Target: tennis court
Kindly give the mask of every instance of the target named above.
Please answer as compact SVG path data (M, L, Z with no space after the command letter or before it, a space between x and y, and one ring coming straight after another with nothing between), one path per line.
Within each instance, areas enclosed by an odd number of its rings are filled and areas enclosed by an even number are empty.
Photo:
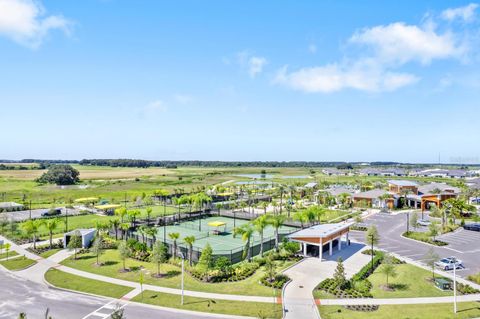
M245 243L239 235L233 238L233 229L250 221L219 216L217 217L208 217L179 223L175 225L165 226L166 238L167 243L172 243L168 236L169 233L179 233L180 237L178 240L179 245L183 246L183 239L187 236L195 236L194 248L195 247L201 250L208 242L213 250L214 254L221 254L231 250L243 249ZM264 230L264 242L274 239L274 227L268 226ZM292 233L296 228L287 226L282 226L279 230L280 234ZM258 233L254 233L251 243L252 246L260 244L260 237ZM157 239L163 241L164 235L164 227L158 227ZM222 225L220 226L211 226L213 225Z

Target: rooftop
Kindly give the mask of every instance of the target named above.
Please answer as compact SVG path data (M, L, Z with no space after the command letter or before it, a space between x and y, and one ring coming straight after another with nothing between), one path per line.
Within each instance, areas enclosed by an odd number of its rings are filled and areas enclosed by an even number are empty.
M323 238L337 233L350 227L354 223L336 223L332 224L321 224L317 225L304 229L298 231L287 236L290 238L308 237L311 238Z
M388 183L393 185L407 187L417 187L418 185L418 184L412 181L404 180L389 180Z

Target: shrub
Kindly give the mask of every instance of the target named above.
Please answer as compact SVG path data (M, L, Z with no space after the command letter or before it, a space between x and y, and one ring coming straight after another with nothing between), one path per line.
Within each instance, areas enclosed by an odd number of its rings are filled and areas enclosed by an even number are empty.
M291 280L290 279L287 275L281 274L277 274L274 278L273 282L268 276L268 275L263 276L260 281L263 285L274 288L281 289L287 281Z

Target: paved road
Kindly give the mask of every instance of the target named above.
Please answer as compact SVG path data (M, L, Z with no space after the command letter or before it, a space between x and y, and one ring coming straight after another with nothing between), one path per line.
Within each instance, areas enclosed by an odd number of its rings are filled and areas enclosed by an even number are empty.
M48 288L46 286L23 279L11 273L0 269L0 281L1 285L0 294L0 319L9 319L16 318L20 312L26 312L29 319L44 318L45 310L49 308L51 316L55 319L60 319L64 318L73 319L81 319L87 316L111 301L110 299L90 296ZM206 315L179 313L174 311L162 310L156 309L134 304L128 304L125 308L125 314L127 318L154 318L189 319L200 319L211 315L207 313Z
M382 249L416 261L422 263L428 250L431 246L424 243L403 238L401 234L406 231L407 216L403 213L394 215L378 213L365 220L365 224L376 225L380 235L381 239L378 246ZM442 258L452 256L454 256L464 261L465 269L457 270L457 274L462 277L472 274L480 272L480 247L478 243L480 242L480 236L477 232L466 231L460 229L453 233L439 237L438 238L450 243L448 246L440 247L434 247L435 252ZM352 239L365 243L365 233L352 231L350 234Z
M9 220L18 221L22 221L26 220L30 218L30 211L28 210L22 210L24 211L6 212L2 213L1 215L6 217ZM34 219L43 217L41 215L41 214L49 210L47 209L35 209L31 211L31 215ZM80 213L79 209L74 208L70 208L69 210L68 208L68 215L76 215ZM61 208L62 214L57 216L63 216L67 213L66 212L65 208Z

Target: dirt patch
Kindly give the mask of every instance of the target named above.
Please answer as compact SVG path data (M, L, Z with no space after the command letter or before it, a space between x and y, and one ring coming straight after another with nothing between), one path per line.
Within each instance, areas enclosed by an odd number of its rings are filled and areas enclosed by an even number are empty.
M391 292L395 290L389 285L387 286L388 285L380 285L380 287L382 290Z

